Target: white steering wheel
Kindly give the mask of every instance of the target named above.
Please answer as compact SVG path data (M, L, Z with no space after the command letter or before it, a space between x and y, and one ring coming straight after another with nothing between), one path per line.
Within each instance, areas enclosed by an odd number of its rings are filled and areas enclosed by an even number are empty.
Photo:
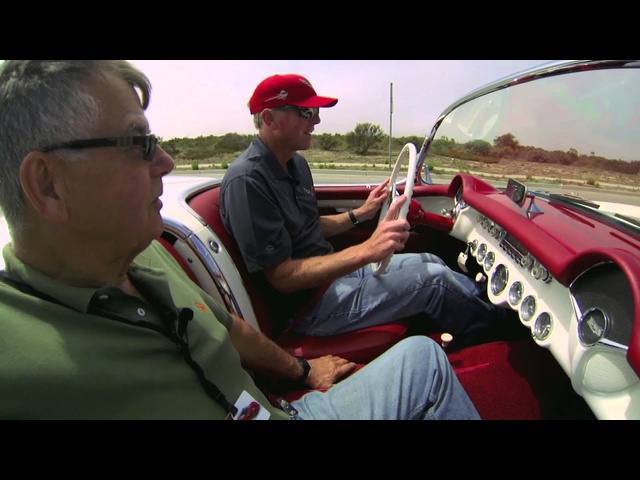
M390 207L397 199L400 195L396 188L396 181L403 165L408 158L409 161L404 192L407 198L400 211L397 218L406 219L412 196L416 173L417 154L415 145L409 141L402 149L398 157L388 185L389 192L387 198L381 208L378 224L383 221ZM385 272L393 254L390 254L387 258L380 262L372 263L372 267L374 275L378 275Z

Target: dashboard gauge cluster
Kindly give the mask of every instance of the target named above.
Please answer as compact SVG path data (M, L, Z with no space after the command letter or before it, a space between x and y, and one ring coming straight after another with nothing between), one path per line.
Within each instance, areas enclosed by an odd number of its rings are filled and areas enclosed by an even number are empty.
M554 316L541 303L538 290L544 286L552 286L553 278L546 268L540 264L514 236L485 215L477 214L475 218L475 237L468 242L468 252L473 256L489 278L489 290L495 301L503 301L511 308L518 311L521 321L530 328L533 338L539 342L544 342L551 336L554 326Z
M534 342L550 351L580 388L579 393L592 395L596 406L607 393L625 391L636 386L638 377L627 358L631 343L635 317L633 288L623 269L615 261L603 261L585 270L568 286L562 284L548 270L518 239L504 227L468 204L458 211L458 228L455 232L456 238L464 240L467 246L466 254L475 259L483 274L487 277L487 292L490 302L515 310L522 325L528 329ZM605 419L610 412L603 408Z
M513 259L517 265L530 272L534 279L542 281L546 283L551 283L553 278L546 268L526 250L517 239L490 219L480 213L477 218L477 224L488 233L490 237L498 241L498 246L505 254ZM487 272L491 269L495 260L495 254L489 251L489 244L485 242L481 242L476 239L469 245L471 252L477 251L477 257L478 263L484 267ZM489 255L489 259L484 258Z

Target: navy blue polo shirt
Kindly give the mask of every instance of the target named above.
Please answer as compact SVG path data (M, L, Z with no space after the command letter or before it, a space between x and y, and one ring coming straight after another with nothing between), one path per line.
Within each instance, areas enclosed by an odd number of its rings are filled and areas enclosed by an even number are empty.
M290 258L296 259L328 254L333 251L332 245L324 238L319 221L319 212L310 169L304 157L297 153L287 162L287 172L262 140L257 135L248 148L229 166L221 184L221 215L226 228L236 241L250 273L255 273L275 266Z

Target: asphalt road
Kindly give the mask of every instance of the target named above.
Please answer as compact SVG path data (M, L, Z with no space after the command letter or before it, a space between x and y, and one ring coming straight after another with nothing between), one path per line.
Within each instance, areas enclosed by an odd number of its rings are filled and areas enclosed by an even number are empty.
M618 203L640 206L640 194L620 191L606 190L598 188L569 185L564 186L556 184L535 183L528 185L530 190L541 190L553 193L575 193L594 201ZM312 169L314 180L317 184L350 183L379 183L392 173L387 171L338 170ZM227 170L221 169L195 170L174 170L174 174L199 175L210 177L221 178ZM434 183L446 183L453 179L453 175L432 175ZM506 187L506 181L499 181L486 180L491 184L500 187Z

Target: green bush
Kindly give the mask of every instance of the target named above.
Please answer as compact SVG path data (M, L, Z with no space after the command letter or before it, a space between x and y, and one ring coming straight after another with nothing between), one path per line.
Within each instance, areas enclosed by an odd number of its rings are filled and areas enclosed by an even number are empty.
M193 161L195 162L192 162L191 167L192 170L199 170L199 163L197 161Z

